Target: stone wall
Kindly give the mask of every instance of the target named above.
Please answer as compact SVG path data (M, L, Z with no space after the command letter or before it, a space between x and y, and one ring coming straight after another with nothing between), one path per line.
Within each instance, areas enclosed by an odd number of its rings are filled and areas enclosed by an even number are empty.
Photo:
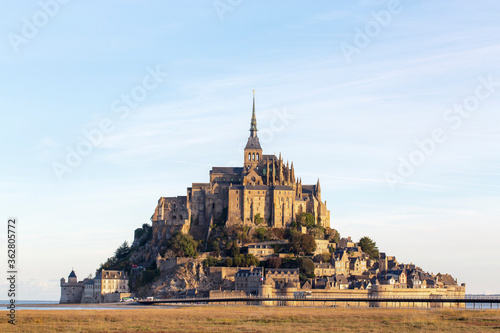
M177 257L173 258L168 258L166 259L160 257L156 259L157 268L160 269L160 272L170 271L174 269L180 265L192 261L192 259L190 258Z
M61 297L59 302L60 304L71 303L80 303L82 298L84 288L84 284L83 282L73 283L65 283L63 278L62 280L61 278Z
M102 302L105 303L109 303L120 302L122 298L127 297L134 297L134 294L132 293L108 293L103 295L102 296Z
M210 277L214 282L219 283L226 279L233 281L234 281L235 275L238 271L238 270L243 268L235 267L210 267L209 266L208 271Z

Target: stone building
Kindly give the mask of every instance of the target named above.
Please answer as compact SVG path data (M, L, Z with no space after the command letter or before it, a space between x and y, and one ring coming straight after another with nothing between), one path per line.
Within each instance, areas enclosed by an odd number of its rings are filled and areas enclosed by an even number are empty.
M257 135L257 123L255 111L255 93L254 95L250 131L250 135L243 153L243 167L213 167L210 173L209 183L194 183L187 190L186 196L168 197L161 197L151 218L154 231L154 239L163 239L168 238L175 232L191 233L196 239L205 239L213 222L224 222L228 225L265 226L282 228L289 227L296 218L297 214L309 213L314 216L316 223L324 227L330 227L330 213L322 199L319 179L315 185L303 185L301 178L296 176L293 163L285 162L281 155L264 154Z
M60 302L58 302L62 304L67 303L80 303L82 298L85 283L87 279L83 281L78 282L77 277L73 269L68 277L68 281L67 283L63 277L60 281L61 291L61 295Z
M252 245L248 245L248 253L260 258L271 256L274 254L274 250L271 245L264 244L266 245L258 244L250 244Z
M127 297L131 296L129 289L129 281L128 276L124 271L108 270L103 270L97 274L95 279L87 278L82 281L78 282L75 272L73 270L68 277L68 282L66 283L65 279L61 277L61 294L60 303L88 303L115 302L120 301L122 297Z
M325 263L319 262L321 263L315 263L315 268L314 272L315 276L330 276L335 274L335 266L329 263Z
M251 266L250 268L246 269L241 269L236 273L235 278L235 284L236 290L240 290L244 291L249 294L258 294L260 285L262 284L263 278L263 267L255 267Z
M127 273L123 271L111 270L103 270L98 273L94 279L94 293L98 293L102 295L110 293L129 293L129 287L128 283L129 281Z
M300 285L299 278L299 269L297 268L292 269L276 268L271 268L266 270L265 278L273 281L275 285L273 286L277 289L281 289L289 282L295 285Z

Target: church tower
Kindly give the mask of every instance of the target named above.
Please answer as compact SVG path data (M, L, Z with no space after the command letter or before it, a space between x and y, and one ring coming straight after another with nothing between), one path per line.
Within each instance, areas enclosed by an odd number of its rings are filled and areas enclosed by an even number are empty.
M244 150L244 170L248 171L257 166L260 162L262 158L262 149L260 145L259 140L257 136L257 124L255 112L255 90L253 90L253 107L252 114L250 131L250 135L248 139L247 144Z

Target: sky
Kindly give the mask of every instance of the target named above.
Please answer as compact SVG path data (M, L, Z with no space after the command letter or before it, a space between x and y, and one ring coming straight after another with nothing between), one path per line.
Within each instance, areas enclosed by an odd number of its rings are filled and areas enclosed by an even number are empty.
M59 280L74 270L80 280L90 275L126 240L132 242L134 230L150 220L160 196L184 195L192 182L208 182L211 166L241 166L250 123L253 89L255 89L258 134L265 154L280 153L293 164L304 185L321 182L322 196L331 212L331 227L356 240L369 235L381 251L433 273L448 273L467 285L467 293L500 293L499 276L500 194L500 61L500 3L496 1L285 1L216 0L212 1L97 1L44 0L16 2L0 1L0 208L2 257L0 268L7 275L7 218L17 217L18 300L59 300ZM7 280L0 282L0 299L7 299Z

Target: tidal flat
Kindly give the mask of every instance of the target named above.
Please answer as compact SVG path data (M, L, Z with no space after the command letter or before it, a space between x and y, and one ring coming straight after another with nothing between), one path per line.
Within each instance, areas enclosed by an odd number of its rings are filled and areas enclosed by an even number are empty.
M171 309L161 309L150 307L135 309L111 310L33 310L25 309L16 313L16 326L9 324L5 317L0 323L0 332L274 332L430 332L500 332L500 311L496 310L473 311L469 310L410 310L388 309L349 309L282 307L218 306L182 306Z

